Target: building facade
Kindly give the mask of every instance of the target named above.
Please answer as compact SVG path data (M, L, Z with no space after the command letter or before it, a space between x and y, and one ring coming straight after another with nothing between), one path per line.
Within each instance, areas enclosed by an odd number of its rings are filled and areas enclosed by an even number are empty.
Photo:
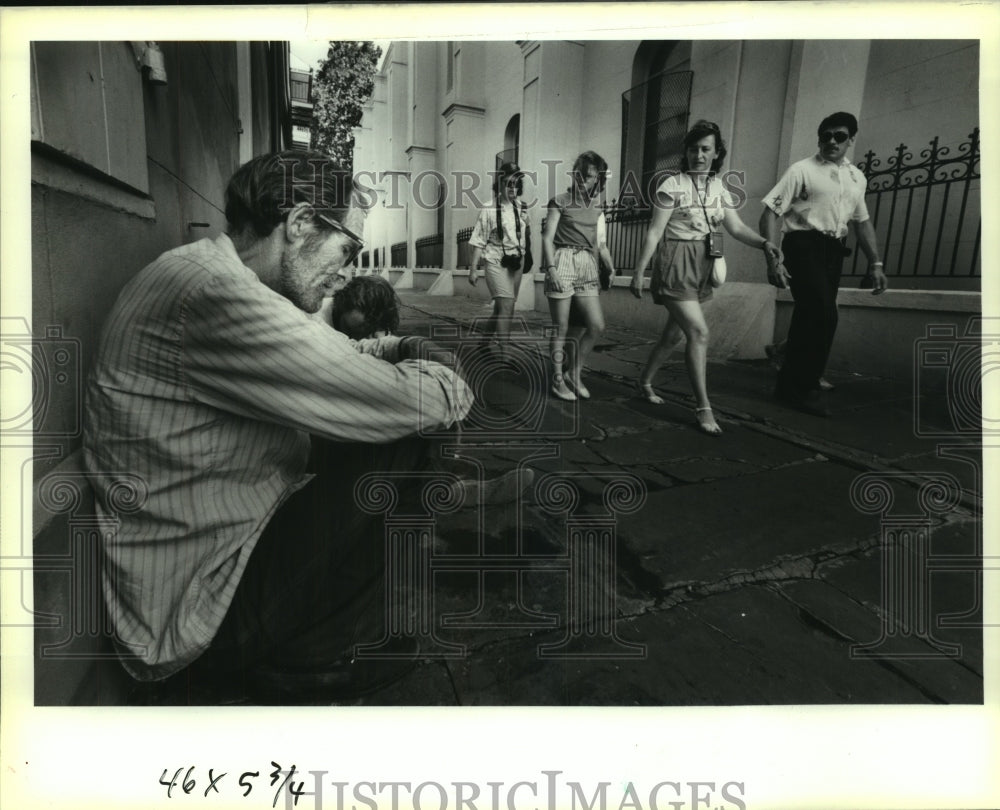
M489 200L490 173L503 159L514 159L537 179L524 189L537 235L548 199L568 185L568 170L576 154L590 148L604 156L613 171L606 190L612 250L622 271L629 274L645 228L641 197L655 173L678 168L682 133L698 118L718 122L729 149L724 169L735 172L746 196L740 214L754 228L761 212L760 200L790 163L815 153L817 124L828 113L844 109L858 116L860 127L852 158L871 174L869 200L894 288L979 291L978 129L979 43L975 40L822 40L724 41L649 41L393 42L388 49L356 135L355 168L379 190L379 203L369 216L370 264L420 267L430 255L417 244L439 239L442 248L434 266L453 271L468 264L461 237L476 217L469 190L480 200ZM762 264L750 249L733 242L727 249L732 280L762 283ZM863 262L848 261L846 274L864 274Z

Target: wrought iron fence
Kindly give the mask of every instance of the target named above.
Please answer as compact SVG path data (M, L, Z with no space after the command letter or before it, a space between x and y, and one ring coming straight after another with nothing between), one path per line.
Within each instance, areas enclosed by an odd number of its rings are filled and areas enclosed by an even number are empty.
M370 267L370 262L371 258L370 253L367 249L361 252L360 260L360 264L361 268L365 269Z
M915 162L906 145L901 143L882 169L880 159L870 150L858 165L868 180L866 202L875 230L887 275L894 279L894 286L935 289L979 289L981 277L980 158L979 128L975 128L967 140L956 146L954 156L950 146L941 146L937 136L919 154L920 160ZM856 248L856 239L851 235L848 244L855 252L845 275L858 276L867 272L867 262Z
M633 270L647 232L651 218L651 210L637 205L620 205L614 200L604 208L607 230L607 243L614 262L615 268L623 272Z
M398 268L407 266L407 242L400 242L390 245L390 255L391 267Z
M469 268L471 263L472 249L468 244L474 227L469 227L459 230L456 236L457 251L456 268L465 269Z
M415 240L415 246L416 258L415 267L422 267L441 268L443 265L443 245L444 237L443 233L438 233Z

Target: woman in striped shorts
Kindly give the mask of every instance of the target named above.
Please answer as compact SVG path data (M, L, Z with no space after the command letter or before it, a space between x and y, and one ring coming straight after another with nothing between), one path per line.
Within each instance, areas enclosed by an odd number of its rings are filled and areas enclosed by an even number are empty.
M584 362L604 328L604 319L599 300L598 253L615 274L612 259L602 236L605 232L604 215L600 203L608 168L606 161L592 150L579 155L574 162L571 188L549 200L543 240L545 259L545 290L554 327L550 347L552 367L552 394L563 400L588 399L590 395L581 378ZM582 326L569 327L570 313L574 300Z

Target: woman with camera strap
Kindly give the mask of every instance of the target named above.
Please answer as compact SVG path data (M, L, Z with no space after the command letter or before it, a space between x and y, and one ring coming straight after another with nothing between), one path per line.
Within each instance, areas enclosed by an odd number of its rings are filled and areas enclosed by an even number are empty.
M523 175L516 163L508 162L501 165L494 182L494 205L481 209L468 243L473 249L469 279L469 283L475 287L480 275L479 266L485 263L485 278L494 305L489 327L498 341L501 360L504 359L505 344L509 339L514 309L524 272L530 270L530 233L525 206L517 201L523 189Z
M645 272L652 259L653 267L650 290L655 303L664 305L667 310L667 322L659 340L652 350L638 383L641 395L652 404L662 404L664 400L652 389L652 378L683 335L686 341L685 357L688 374L696 401L695 413L698 429L709 435L719 435L723 432L715 419L708 397L706 378L709 331L701 305L713 297L713 271L713 265L723 257L721 225L740 242L763 250L777 261L780 255L776 247L746 225L736 212L737 202L716 175L727 152L719 128L715 123L699 120L684 137L681 173L669 176L657 187L651 220L630 286L633 295L641 300Z

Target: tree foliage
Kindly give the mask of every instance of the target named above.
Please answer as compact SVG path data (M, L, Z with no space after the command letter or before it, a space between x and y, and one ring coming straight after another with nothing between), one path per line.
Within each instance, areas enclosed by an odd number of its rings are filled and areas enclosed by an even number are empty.
M375 70L382 50L371 41L331 41L327 55L313 79L312 92L313 98L312 147L330 155L348 169L352 169L354 142L352 128L360 125L363 104L367 102L373 91Z

